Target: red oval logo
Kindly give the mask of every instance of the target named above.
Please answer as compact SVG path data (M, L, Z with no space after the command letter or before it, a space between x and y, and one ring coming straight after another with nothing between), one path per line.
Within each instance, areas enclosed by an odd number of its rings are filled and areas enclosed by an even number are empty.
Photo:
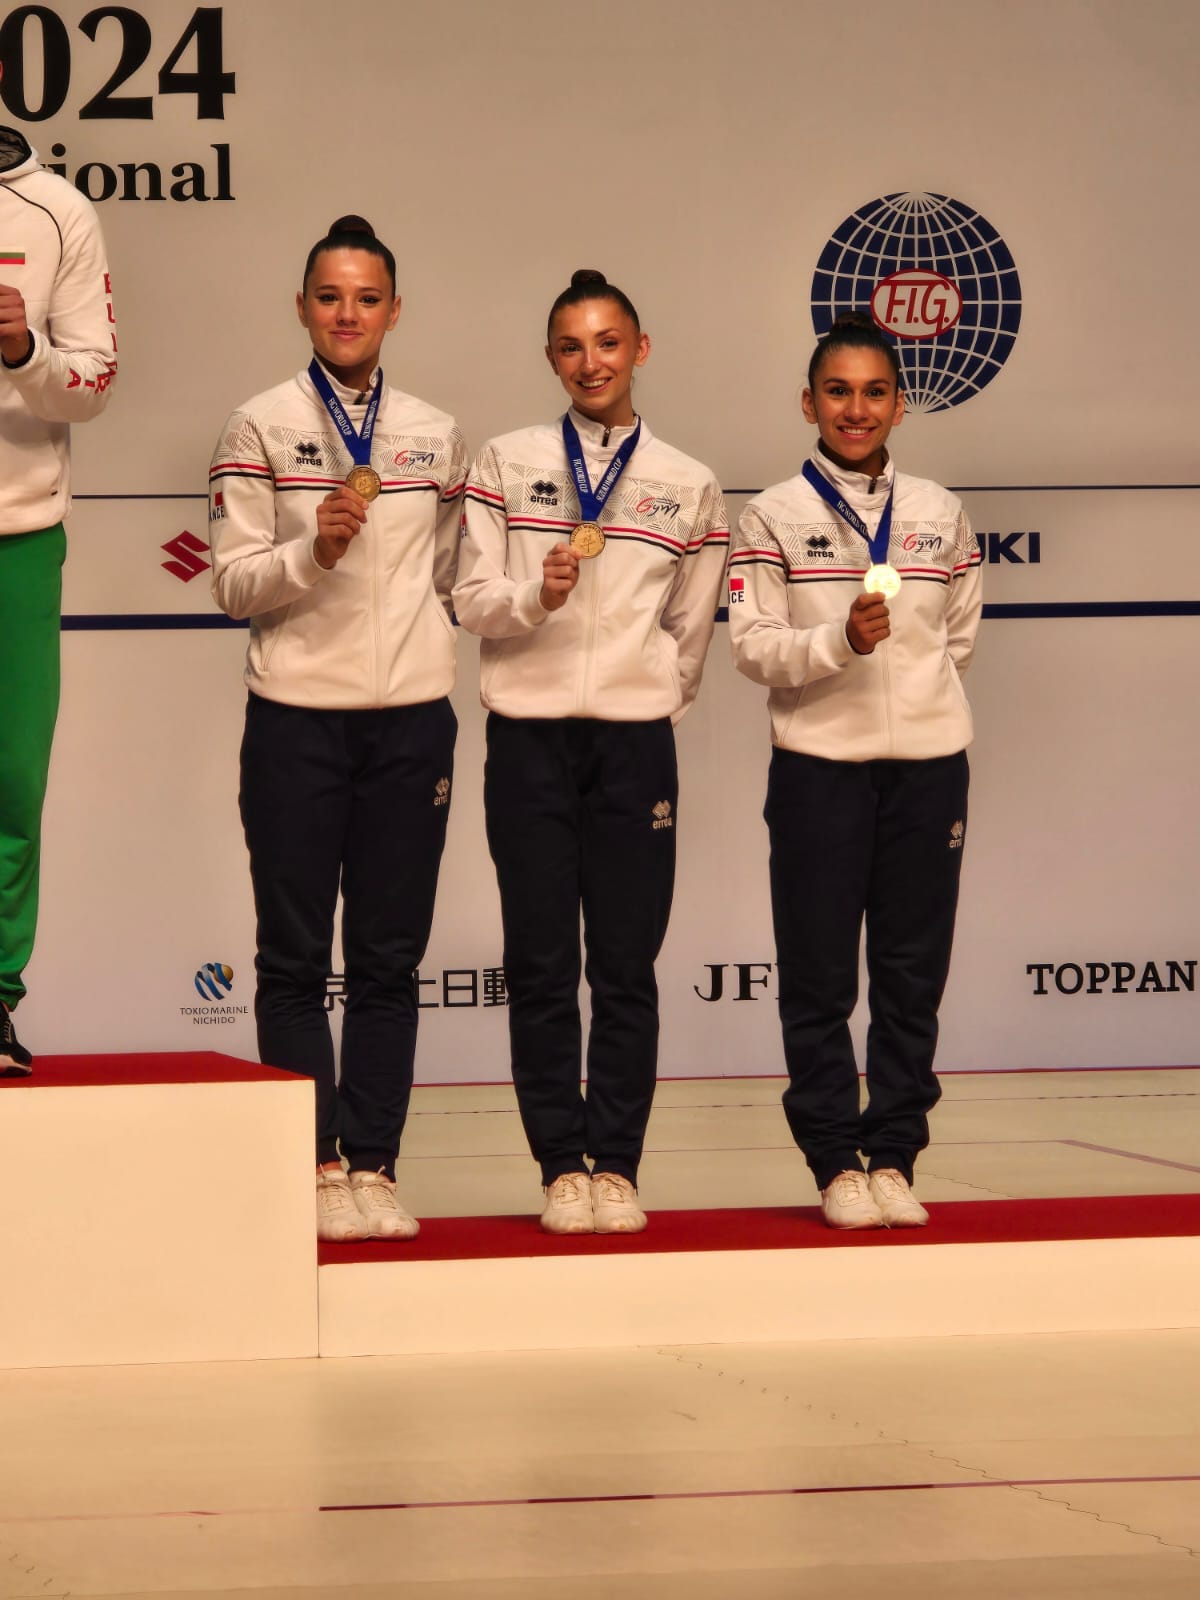
M881 329L901 339L914 340L928 339L945 333L959 321L963 310L963 296L953 281L928 269L908 268L887 276L876 285L870 302L872 318Z

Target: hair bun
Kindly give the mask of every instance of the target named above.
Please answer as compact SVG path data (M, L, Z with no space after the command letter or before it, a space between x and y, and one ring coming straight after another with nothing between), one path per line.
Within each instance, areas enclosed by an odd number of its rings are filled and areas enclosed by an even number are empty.
M364 218L356 214L350 214L340 217L331 224L328 230L328 236L332 237L341 234L362 233L372 238L376 237L372 224Z
M607 279L603 273L594 269L579 269L572 273L570 286L572 289L579 288L601 288L608 287Z
M847 310L839 312L836 316L829 331L831 333L853 329L865 330L873 329L877 326L869 315L859 310Z

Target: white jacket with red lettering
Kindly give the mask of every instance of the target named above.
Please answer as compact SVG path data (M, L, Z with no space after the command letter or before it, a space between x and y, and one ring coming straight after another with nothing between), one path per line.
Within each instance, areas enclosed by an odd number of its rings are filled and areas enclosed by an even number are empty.
M773 743L781 748L832 760L912 759L954 754L971 743L973 722L960 679L972 656L981 609L981 554L959 499L938 484L896 473L890 460L878 480L840 469L817 448L811 460L875 534L894 481L895 493L888 559L903 580L900 593L888 603L891 633L870 655L855 654L846 634L847 617L871 561L866 541L839 517L801 474L764 491L744 507L729 559L729 630L736 665L746 676L768 687Z
M579 582L560 609L548 613L540 604L543 556L581 521L578 495L565 451L561 419L493 439L484 447L469 474L454 605L462 626L481 636L481 700L488 709L513 717L646 721L681 715L696 695L714 621L730 534L720 487L707 468L654 437L643 422L638 444L599 516L606 543L598 557L581 560ZM596 486L631 427L607 429L571 409L592 484Z
M210 525L214 599L229 616L251 620L245 681L254 694L286 704L328 710L374 709L427 702L449 694L455 679L455 643L450 608L465 467L464 440L452 416L388 386L379 405L371 448L371 463L382 480L381 494L368 506L366 522L333 570L324 570L315 558L317 504L344 481L352 462L307 371L246 403L226 423L210 469ZM366 417L366 399L328 377L356 430Z
M0 362L0 535L18 534L53 526L70 511L68 430L71 423L86 421L104 409L117 368L115 327L104 242L95 209L70 183L41 167L34 151L18 131L0 126L0 283L20 290L34 344L29 359L14 366Z

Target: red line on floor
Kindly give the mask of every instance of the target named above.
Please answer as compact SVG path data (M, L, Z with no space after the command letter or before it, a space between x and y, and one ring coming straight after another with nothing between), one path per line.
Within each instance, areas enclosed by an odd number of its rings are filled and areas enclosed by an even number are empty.
M1095 1152L1108 1154L1158 1166L1194 1173L1200 1173L1200 1166L1103 1145L1072 1139L1062 1139L1062 1144Z
M322 1512L372 1512L430 1510L458 1510L553 1505L597 1505L635 1502L818 1496L904 1492L924 1492L957 1489L1013 1489L1200 1482L1200 1474L1165 1474L1161 1475L950 1480L891 1484L885 1483L743 1489L649 1492L582 1495L503 1497L475 1499L275 1506L171 1509L164 1510L0 1516L0 1526L199 1518L296 1516Z
M429 1501L323 1505L319 1509L324 1512L359 1512L450 1509L473 1509L549 1505L586 1505L654 1501L678 1501L723 1498L795 1497L972 1489L1074 1487L1200 1482L1200 1474L1163 1475L1120 1477L949 1480L895 1484L853 1484L757 1489L746 1489L498 1498L462 1501Z

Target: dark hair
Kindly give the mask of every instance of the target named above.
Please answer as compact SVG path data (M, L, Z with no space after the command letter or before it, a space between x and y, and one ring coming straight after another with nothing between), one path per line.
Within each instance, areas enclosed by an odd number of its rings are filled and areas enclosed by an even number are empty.
M318 255L324 251L345 248L361 250L382 260L389 274L393 296L396 290L396 263L392 251L377 238L372 224L361 216L350 214L337 218L330 226L326 235L313 246L307 257L301 286L306 290Z
M638 315L630 299L617 287L609 283L603 273L593 269L579 269L573 273L569 287L560 293L552 305L547 322L547 342L551 341L553 322L560 311L566 307L593 300L612 299L633 323L636 332L640 337L641 329Z
M882 352L890 363L893 370L897 391L902 387L900 364L894 345L868 315L857 311L846 311L838 314L828 332L818 342L808 365L808 385L810 390L815 388L816 374L826 355L835 350L843 348L871 349Z

